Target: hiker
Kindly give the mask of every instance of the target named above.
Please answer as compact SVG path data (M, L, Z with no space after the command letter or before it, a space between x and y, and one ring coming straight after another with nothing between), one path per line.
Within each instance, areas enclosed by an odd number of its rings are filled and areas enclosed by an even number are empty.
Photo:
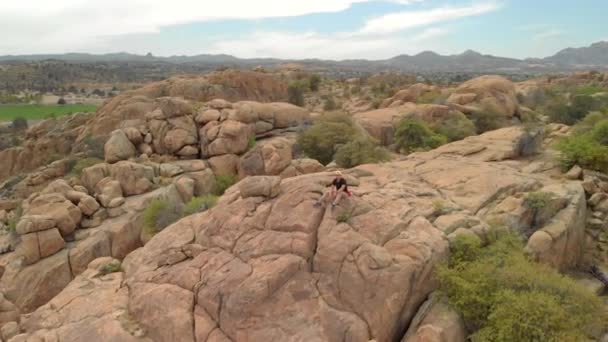
M332 207L335 207L345 195L350 195L347 184L346 180L344 179L341 171L336 171L334 180L327 186L331 188L326 190L323 195L314 205L319 206L326 201L327 197L332 198Z

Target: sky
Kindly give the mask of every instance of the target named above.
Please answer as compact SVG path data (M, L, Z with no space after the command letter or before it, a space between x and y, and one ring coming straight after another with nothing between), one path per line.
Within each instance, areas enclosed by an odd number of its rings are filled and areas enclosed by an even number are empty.
M518 58L549 56L564 48L587 46L597 41L608 40L608 26L605 22L608 4L605 0L320 0L18 0L0 0L0 55L37 54L77 52L100 53L125 52L160 56L210 54L229 54L243 58L269 57L291 59L317 58L341 60L346 59L385 59L402 54L414 54L429 50L444 54L458 54L470 49L486 54Z

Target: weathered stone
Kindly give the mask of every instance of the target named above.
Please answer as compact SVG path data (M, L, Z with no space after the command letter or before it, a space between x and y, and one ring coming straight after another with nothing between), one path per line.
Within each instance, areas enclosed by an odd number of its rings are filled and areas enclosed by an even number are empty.
M131 142L125 133L121 130L115 130L111 135L109 140L105 143L104 149L105 161L110 164L115 163L119 161L128 159L136 156L136 151L135 146Z
M281 178L276 176L253 176L243 179L238 185L239 190L242 198L253 197L275 197L280 193L280 188Z
M76 246L69 251L69 257L72 274L77 275L81 274L86 269L90 262L100 257L106 257L111 255L111 245L108 233L104 231L97 231L84 240L77 243Z
M108 217L113 218L123 215L126 211L125 210L122 206L117 206L119 207L111 207L113 208L108 207L107 210Z
M203 171L193 172L185 174L184 176L190 178L194 181L194 196L200 196L211 193L213 192L216 186L216 179L214 173L209 169Z
M190 177L185 176L179 178L174 182L177 189L183 201L184 202L188 202L194 197L195 189L196 182Z
M90 216L94 214L100 207L99 203L92 197L87 195L84 195L80 200L78 204L78 207L84 215Z
M81 178L84 185L88 190L89 193L95 193L99 182L108 176L109 172L108 165L104 163L100 163L102 164L97 164L93 166L83 169Z
M41 258L45 258L54 254L59 251L65 247L65 242L62 237L58 230L54 228L54 229L45 230L37 233L38 237L39 249Z
M108 209L115 208L121 206L125 203L125 198L123 197L117 197L119 198L115 198L110 201L107 207L110 208Z
M0 330L0 334L3 340L7 341L11 338L19 334L19 326L17 322L11 322L4 324Z
M24 262L27 266L38 262L41 258L40 254L38 237L37 233L30 233L21 236L21 243L18 248L17 252L24 258Z
M5 296L25 313L31 312L48 301L61 291L72 280L68 259L68 252L64 250L47 258L41 260L37 263L18 270L11 270L11 274L7 274L0 280L0 284L5 290Z
M27 215L22 217L19 221L16 226L16 232L21 235L41 231L46 230L55 227L55 222L52 217L44 215Z
M208 159L209 164L214 174L219 175L236 175L238 172L239 156L232 154L224 154L226 155L216 156Z
M154 177L154 171L152 167L147 166L127 161L122 161L110 166L110 175L120 183L124 195L129 196L141 194L149 191L152 187L152 180Z
M464 322L459 313L450 308L445 299L440 298L439 294L433 293L425 303L421 306L409 327L401 342L465 342L467 338L467 331L465 327Z
M583 175L583 169L577 165L576 165L573 167L565 174L566 178L573 180L581 179Z
M184 172L182 168L178 165L171 163L165 163L160 165L160 173L161 177L164 177L171 178L181 174Z

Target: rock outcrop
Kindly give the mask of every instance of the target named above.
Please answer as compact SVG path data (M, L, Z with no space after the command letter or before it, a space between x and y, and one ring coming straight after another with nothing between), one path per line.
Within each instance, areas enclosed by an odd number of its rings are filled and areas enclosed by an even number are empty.
M452 94L447 100L447 103L457 106L457 109L467 114L478 110L487 111L504 116L506 120L518 115L519 104L517 99L515 85L510 81L502 77L498 76L487 75L476 78L461 84Z
M344 172L354 194L335 208L321 208L313 205L332 178L332 173L317 173L287 178L263 176L248 177L229 189L214 208L185 218L160 232L142 247L132 252L115 251L115 239L131 235L129 228L104 230L109 234L111 255L123 259L123 272L91 279L92 266L48 304L20 319L21 339L47 334L94 340L105 329L127 341L136 336L155 341L279 340L284 341L395 341L463 341L465 332L459 317L443 304L429 297L437 285L433 277L434 266L448 257L450 239L459 234L475 234L485 240L496 217L501 217L504 226L514 229L532 229L527 249L538 260L563 269L581 263L585 236L585 193L603 186L598 180L570 181L566 186L536 165L534 151L542 142L542 136L514 128L507 128L459 141L429 152L415 153L399 161L376 165L364 165ZM525 213L521 199L538 192L552 193L545 208L531 216ZM168 166L162 169L179 177L206 170L189 162L176 169ZM108 251L107 236L97 233L88 237L91 250ZM150 193L127 199L126 209L144 208L151 197ZM18 307L42 300L28 297L14 300L15 287L7 298ZM180 198L192 188L189 181L174 187L172 198ZM67 250L34 264L53 260L58 270L68 255ZM604 210L602 204L608 199L598 195L594 200L596 211ZM76 303L86 303L100 311L90 315ZM548 234L550 238L537 243L536 234ZM95 256L71 248L70 254ZM75 329L80 322L87 322L87 329ZM107 227L119 227L119 222L110 222ZM74 304L58 305L67 298ZM78 270L85 270L85 263L78 263ZM305 164L292 161L290 167Z

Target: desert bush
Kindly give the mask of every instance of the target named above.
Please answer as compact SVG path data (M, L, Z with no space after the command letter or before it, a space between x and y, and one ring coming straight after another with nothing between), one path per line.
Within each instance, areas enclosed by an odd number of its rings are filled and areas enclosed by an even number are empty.
M558 159L563 169L566 170L576 165L586 168L602 172L608 172L608 119L595 121L598 117L594 115L593 119L583 120L581 127L579 125L575 126L574 132L571 136L561 139L555 146L560 153ZM594 121L593 127L589 127L589 125Z
M476 134L476 128L474 123L470 120L462 113L458 113L451 116L445 120L441 122L437 130L438 133L446 137L449 142L460 140L465 138Z
M340 146L335 153L334 158L337 164L341 167L346 168L350 168L358 165L370 163L375 163L389 160L390 157L388 151L381 147L374 141L370 138L363 136L361 136L352 141Z
M578 135L586 133L593 129L597 124L604 120L608 120L608 111L604 112L594 111L589 113L579 122L573 127L573 134Z
M257 143L256 138L257 137L253 136L249 139L248 144L248 150L250 150L255 147L256 143Z
M351 141L356 137L361 134L356 128L350 117L344 114L328 114L323 116L312 126L299 134L297 140L297 144L308 157L315 159L325 165L331 162L338 147Z
M523 205L530 209L539 210L544 208L548 205L552 195L546 192L542 192L532 192L527 194L524 198Z
M447 138L440 134L433 132L422 120L406 117L397 125L394 136L396 144L399 150L405 153L410 153L418 151L422 151L432 149L441 146L447 142Z
M80 176L85 168L87 168L95 165L104 162L104 160L98 158L90 157L88 158L81 159L77 161L76 161L75 165L71 168L71 173L76 176Z
M18 117L18 118L13 119L12 123L12 127L13 129L18 131L25 130L28 128L28 123L26 119L22 117Z
M378 109L382 103L382 100L379 98L375 98L370 102L372 102L371 105L373 109Z
M309 86L301 81L291 81L288 86L288 102L297 106L304 106L304 89Z
M443 104L447 101L448 96L441 93L443 92L436 90L434 91L430 91L425 93L418 97L419 98L415 101L418 103L423 104Z
M441 291L446 295L451 306L461 313L469 330L473 332L472 341L567 341L584 340L588 332L600 325L605 318L602 301L585 287L547 266L532 261L525 255L521 238L512 234L502 234L486 248L479 248L478 243L470 238L458 237L452 245L452 253L460 257L449 265L439 266L437 273Z
M217 202L217 196L211 195L206 195L201 197L196 197L187 203L183 209L182 216L189 216L196 213L212 208Z
M236 175L230 174L220 174L215 177L216 181L215 187L213 192L216 196L220 196L224 194L226 190L236 183L238 179L237 179Z
M477 129L477 133L480 134L501 128L505 126L505 121L501 114L483 111L476 111L471 114L471 119L474 123Z
M91 158L104 159L105 155L104 147L105 143L102 139L92 137L91 135L87 135L84 139L83 142L85 146L87 156Z
M481 253L482 243L481 239L476 235L460 235L454 239L450 246L450 264L452 268L457 266L461 267L466 263L475 261Z
M338 223L348 223L350 220L352 216L353 215L349 212L343 212L339 214L336 219Z
M147 236L152 236L161 231L165 228L181 218L181 208L177 205L161 199L154 199L149 205L142 214L142 229Z
M315 74L309 77L309 89L314 92L318 91L321 82L321 78L319 75Z
M56 103L59 105L65 105L67 103L65 99L63 98L59 98L58 102Z
M333 97L328 97L325 101L324 106L324 110L327 111L332 111L338 108L337 107L335 100L334 101Z
M122 270L121 264L120 261L115 260L113 261L108 263L103 266L100 270L100 272L104 275L106 275L112 273L121 272Z

